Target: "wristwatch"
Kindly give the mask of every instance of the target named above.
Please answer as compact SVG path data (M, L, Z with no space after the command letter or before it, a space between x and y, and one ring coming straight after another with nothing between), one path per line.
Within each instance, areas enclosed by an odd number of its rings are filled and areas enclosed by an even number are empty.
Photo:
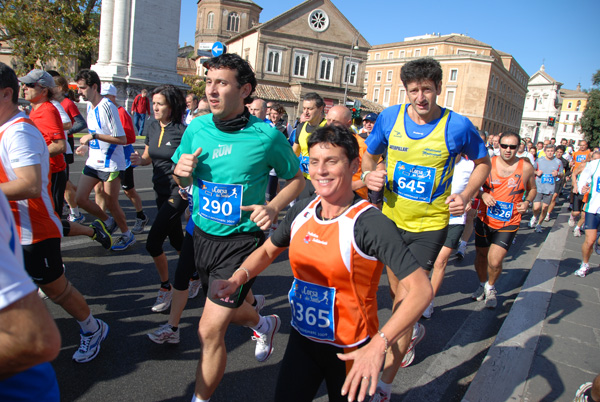
M368 174L372 172L370 171L364 171L361 175L360 177L361 181L365 182L365 179Z
M96 138L97 133L96 135L96 133L92 133L92 139L95 140Z

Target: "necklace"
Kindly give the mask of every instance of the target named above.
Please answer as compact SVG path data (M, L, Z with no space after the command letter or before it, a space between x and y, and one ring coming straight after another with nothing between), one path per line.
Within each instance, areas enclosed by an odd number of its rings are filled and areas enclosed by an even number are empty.
M335 219L340 216L347 210L352 206L352 203L351 203L348 205L341 211L336 215L332 217L328 218L326 218L323 216L321 216L321 219L324 221L329 221Z

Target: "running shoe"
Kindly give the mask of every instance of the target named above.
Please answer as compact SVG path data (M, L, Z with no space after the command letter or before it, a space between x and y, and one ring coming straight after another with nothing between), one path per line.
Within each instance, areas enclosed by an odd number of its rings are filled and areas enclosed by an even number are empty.
M276 315L271 315L264 318L269 319L269 329L267 333L263 334L254 331L254 335L252 339L257 341L255 349L255 357L259 362L263 362L267 360L270 356L274 350L273 346L273 342L274 336L279 330L281 322L279 317Z
M598 233L598 235L596 239L596 241L594 245L594 249L596 253L600 255L600 244L598 244L598 242L600 239L600 233Z
M201 281L200 279L194 280L190 279L189 281L188 290L188 299L192 299L196 297L199 293L199 291L201 287Z
M471 298L475 300L480 301L484 299L485 295L485 290L484 285L482 285L480 284L476 291L471 295Z
M573 273L575 275L583 278L584 277L588 274L589 270L589 264L585 263L582 262L579 269Z
M84 363L93 360L99 352L101 343L106 337L109 331L109 326L103 321L99 319L96 319L98 323L99 327L97 331L93 333L85 334L81 332L80 337L81 337L79 349L74 354L72 358L76 363Z
M592 402L591 398L588 398L588 392L592 387L592 382L587 382L583 384L582 384L577 391L574 400L573 398L573 402Z
M81 213L77 216L73 214L69 214L67 220L72 223L76 223L83 224L85 221L85 216Z
M576 223L574 217L571 215L568 221L569 228L570 227L574 227Z
M550 218L548 213L544 219L545 223L546 222L550 221Z
M575 237L581 237L581 230L580 228L576 226L573 231L574 238Z
M543 233L543 229L541 225L539 224L537 224L535 228L535 232L538 233Z
M256 312L260 314L260 312L264 306L265 302L266 299L264 295L254 295L256 303L257 304L253 306Z
M180 343L180 335L179 328L173 332L172 326L168 323L161 326L156 330L149 333L147 335L150 339L152 341L158 344L168 343L171 344L176 344Z
M418 343L422 340L425 335L425 327L421 324L417 322L413 328L412 338L408 349L402 361L401 366L403 368L408 367L414 361L415 355L415 348Z
M495 288L490 288L492 289L485 289L485 307L489 308L490 309L495 309L497 305L497 300L496 296L497 292Z
M375 394L367 401L370 402L389 402L391 399L391 394L388 394L383 391L380 387L377 387Z
M466 252L467 242L465 241L460 240L458 248L456 254L457 259L459 260L463 260L466 254Z
M146 214L145 219L136 218L135 224L131 230L131 232L135 234L139 234L143 232L147 223L149 222L149 218Z
M126 249L136 243L136 239L133 233L128 237L127 237L123 235L118 238L115 242L111 248L114 251L121 251Z
M100 219L96 219L88 226L93 229L94 233L91 239L97 241L106 249L110 249L112 245L112 238L109 232L106 228L104 224Z
M529 221L529 226L530 228L534 228L536 226L537 222L537 218L534 216L532 216L530 222Z
M162 312L168 309L170 306L172 298L172 289L165 289L161 287L158 292L157 298L152 308L152 312Z
M427 319L431 318L431 317L433 313L433 300L428 307L425 310L422 315L423 317Z

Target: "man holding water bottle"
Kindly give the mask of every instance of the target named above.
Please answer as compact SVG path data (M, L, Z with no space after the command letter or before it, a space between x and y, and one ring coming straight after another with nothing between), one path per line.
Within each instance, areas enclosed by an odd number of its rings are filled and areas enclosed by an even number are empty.
M500 155L492 158L492 171L484 183L475 226L475 238L476 252L475 267L480 283L478 289L472 294L472 298L478 301L485 300L485 306L491 309L495 308L497 304L495 284L502 271L502 262L515 237L523 214L536 197L536 184L533 166L516 155L521 138L517 133L505 132L500 137ZM523 201L523 195L527 191L527 197Z

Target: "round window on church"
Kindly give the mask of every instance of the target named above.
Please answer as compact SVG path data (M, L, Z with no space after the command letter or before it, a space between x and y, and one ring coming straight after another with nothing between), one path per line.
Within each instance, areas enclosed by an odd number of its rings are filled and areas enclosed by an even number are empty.
M317 32L323 32L328 28L329 24L329 18L327 14L323 10L319 9L315 9L309 14L308 19L308 23L311 29Z

